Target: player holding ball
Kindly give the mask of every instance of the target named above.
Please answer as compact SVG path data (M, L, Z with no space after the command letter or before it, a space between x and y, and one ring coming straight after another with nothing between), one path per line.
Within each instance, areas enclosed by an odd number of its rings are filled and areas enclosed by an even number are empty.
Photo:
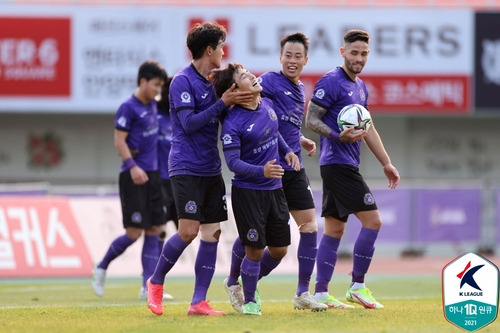
M344 60L342 65L328 72L317 81L306 115L306 127L321 135L319 164L323 185L323 200L322 215L325 219L324 224L324 232L318 248L317 261L317 274L315 288L315 299L332 307L339 303L328 291L328 286L332 276L337 259L337 253L349 214L353 214L362 222L362 228L354 244L353 259L352 282L346 293L346 300L370 309L383 308L383 305L376 301L365 284L365 277L371 263L375 248L374 246L382 223L375 199L359 171L361 139L365 142L371 151L381 164L384 172L389 181L388 188L395 189L401 179L396 168L392 164L372 120L370 131L363 130L354 132L354 127L340 132L337 122L338 113L348 104L359 104L368 109L368 92L365 84L357 75L361 73L369 56L369 35L366 31L355 29L347 32L344 36L344 44L340 49L340 54Z

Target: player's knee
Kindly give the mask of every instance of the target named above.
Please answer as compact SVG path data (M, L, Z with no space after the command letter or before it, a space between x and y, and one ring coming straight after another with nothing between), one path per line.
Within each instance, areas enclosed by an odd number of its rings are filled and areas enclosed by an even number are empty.
M167 235L166 231L161 231L158 236L158 237L160 241L164 241L165 240Z
M302 224L298 226L299 232L308 233L313 233L318 231L318 225L316 221L314 219L313 221L307 222Z

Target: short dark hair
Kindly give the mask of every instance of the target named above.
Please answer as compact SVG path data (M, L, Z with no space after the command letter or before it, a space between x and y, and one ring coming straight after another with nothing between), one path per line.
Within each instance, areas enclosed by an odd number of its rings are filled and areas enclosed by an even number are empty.
M358 41L369 43L369 37L370 39L369 33L365 31L360 29L354 29L347 31L345 35L344 36L344 42L345 44L349 44Z
M226 90L230 88L233 83L235 83L234 78L234 73L239 69L243 68L242 64L236 63L228 63L226 68L217 70L211 72L209 78L213 85L214 85L217 96L220 98Z
M158 101L158 106L159 110L163 111L168 113L170 108L169 103L169 96L170 84L172 80L172 77L167 77L162 88L161 95L160 93L160 98Z
M215 50L220 40L221 41L225 41L227 33L225 27L217 23L206 22L202 24L198 23L192 27L189 31L187 35L186 44L191 53L194 60L201 58L206 48L210 46Z
M165 82L167 78L167 74L164 68L158 61L154 60L147 60L141 64L138 70L137 80L137 84L139 87L141 79L146 79L146 81L150 81L151 79L158 78Z
M308 51L309 47L309 39L304 33L298 32L290 34L289 34L282 37L280 41L281 53L282 55L284 47L287 42L298 43L299 43L303 44L305 52L305 56L307 56Z

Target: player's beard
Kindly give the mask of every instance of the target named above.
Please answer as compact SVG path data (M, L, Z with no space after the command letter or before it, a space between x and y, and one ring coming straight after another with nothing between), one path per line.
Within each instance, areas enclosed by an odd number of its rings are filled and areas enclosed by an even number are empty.
M346 63L346 66L349 71L356 75L361 73L364 67L364 64L359 62L354 64L352 63Z

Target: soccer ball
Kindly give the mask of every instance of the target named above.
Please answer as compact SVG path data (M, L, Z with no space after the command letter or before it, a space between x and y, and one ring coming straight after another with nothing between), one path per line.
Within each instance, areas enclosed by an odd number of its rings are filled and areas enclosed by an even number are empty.
M339 112L337 120L338 125L341 132L349 128L354 128L353 133L356 133L362 130L368 130L371 125L371 116L369 112L366 108L359 104L350 104L346 106Z

